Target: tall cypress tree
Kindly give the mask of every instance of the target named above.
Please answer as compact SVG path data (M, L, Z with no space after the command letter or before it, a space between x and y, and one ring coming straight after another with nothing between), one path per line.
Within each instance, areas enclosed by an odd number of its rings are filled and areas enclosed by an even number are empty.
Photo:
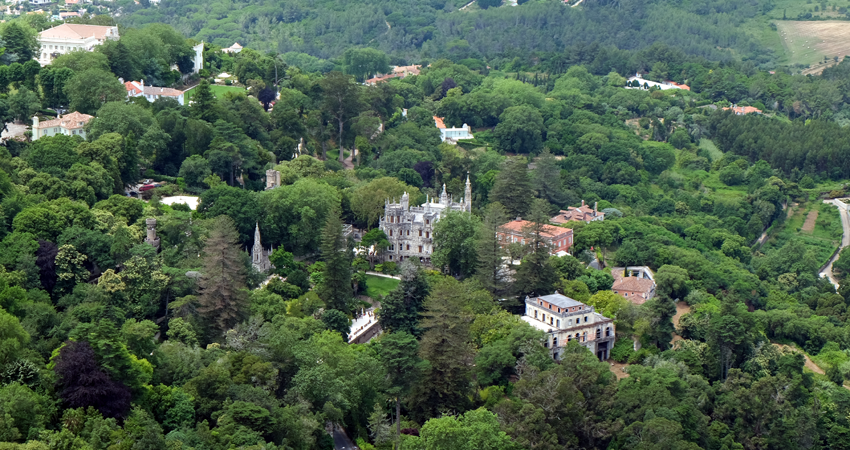
M523 216L528 212L530 201L533 197L533 192L530 178L528 172L526 159L522 158L512 158L505 162L504 166L497 176L490 194L489 199L500 203L505 207L510 217Z
M222 331L226 330L234 326L243 316L246 299L246 269L243 262L238 242L239 235L233 221L230 217L222 215L214 219L212 228L204 246L203 273L199 283L200 291L198 311L206 320Z
M498 227L507 222L506 212L503 206L497 202L492 202L487 208L476 238L476 247L478 255L478 262L476 276L484 288L495 294L502 292L505 286L505 281L503 275L503 258L506 254L497 236Z
M343 235L343 226L338 210L330 212L321 236L321 250L322 258L325 263L325 270L322 282L317 288L317 293L329 309L335 309L345 312L350 312L349 303L353 294L351 283L351 271L352 253Z
M530 223L523 230L525 241L528 248L527 256L523 260L516 274L515 289L520 296L529 295L546 295L551 294L558 279L558 274L550 259L550 246L544 236L545 229L549 224L548 203L541 199L535 199L532 204L529 219Z

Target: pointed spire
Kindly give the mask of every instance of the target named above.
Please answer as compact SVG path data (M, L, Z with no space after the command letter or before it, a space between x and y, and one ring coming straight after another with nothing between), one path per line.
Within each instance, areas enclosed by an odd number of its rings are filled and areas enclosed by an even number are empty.
M442 191L440 197L440 203L445 205L446 203L447 205L447 199L446 184L444 183L442 187Z
M467 175L466 184L464 195L464 208L467 212L471 212L471 203L472 195L470 177L468 171Z

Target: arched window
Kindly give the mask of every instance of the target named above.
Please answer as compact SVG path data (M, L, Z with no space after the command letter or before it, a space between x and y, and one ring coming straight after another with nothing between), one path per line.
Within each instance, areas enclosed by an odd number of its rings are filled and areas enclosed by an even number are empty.
M606 337L610 336L611 329L610 327L606 327Z
M569 342L570 340L571 342L572 336L570 333L567 337L567 341Z
M596 331L596 339L600 339L601 338L601 334L602 332L601 328L598 328Z
M585 331L582 336L582 342L586 342L587 340L587 332Z

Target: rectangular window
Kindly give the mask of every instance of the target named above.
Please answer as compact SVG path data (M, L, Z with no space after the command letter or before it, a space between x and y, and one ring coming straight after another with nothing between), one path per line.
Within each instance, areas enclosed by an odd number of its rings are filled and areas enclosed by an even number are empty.
M393 235L393 230L388 230L390 231L389 236L392 237Z
M418 252L421 253L423 252L423 246L419 245L421 246L418 246Z
M426 238L430 238L430 232L427 232L426 230Z
M410 250L410 246L408 243L406 246L406 250Z
M410 234L410 230L407 230L407 233L406 233L408 237Z
M418 231L419 237L422 237L423 233L422 230L420 230Z

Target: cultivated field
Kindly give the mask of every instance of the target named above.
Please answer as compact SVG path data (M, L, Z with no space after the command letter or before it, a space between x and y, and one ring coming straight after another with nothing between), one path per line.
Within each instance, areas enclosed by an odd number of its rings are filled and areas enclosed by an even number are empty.
M831 64L835 56L840 60L846 55L850 55L850 22L846 21L777 21L776 24L789 64L798 64L811 65L819 72L830 64L824 64L824 57L829 58Z

